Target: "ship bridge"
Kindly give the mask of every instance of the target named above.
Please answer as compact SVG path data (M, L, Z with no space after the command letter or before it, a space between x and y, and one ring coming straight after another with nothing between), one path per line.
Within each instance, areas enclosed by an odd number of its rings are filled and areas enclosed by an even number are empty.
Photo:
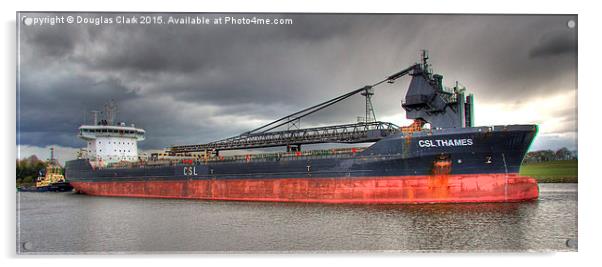
M85 140L93 140L99 137L117 137L132 138L137 140L135 141L143 141L145 138L145 130L135 127L134 125L130 126L125 126L125 123L121 123L123 124L113 126L111 125L83 125L79 127L79 132L78 137L79 137Z
M137 142L145 139L145 130L138 128L133 124L127 126L124 122L114 123L114 118L118 108L111 102L105 106L105 112L106 118L98 120L98 111L92 111L93 116L93 120L92 124L85 124L79 127L79 132L78 137L86 141L87 145L85 152L86 157L93 161L97 162L101 165L121 161L135 161L139 160L137 146Z

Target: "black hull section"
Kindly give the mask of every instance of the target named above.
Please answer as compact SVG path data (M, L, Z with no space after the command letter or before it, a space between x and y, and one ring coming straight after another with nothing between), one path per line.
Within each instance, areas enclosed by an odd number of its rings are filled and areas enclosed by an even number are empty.
M33 187L19 188L18 191L23 192L70 192L74 189L73 188L70 184L66 182L61 182L63 183L55 183L47 186L39 187Z
M323 156L302 156L290 158L270 159L253 159L249 161L223 161L197 162L193 164L181 164L169 166L148 166L141 168L111 168L93 169L87 160L74 160L66 163L66 180L71 181L89 182L100 181L141 181L251 179L315 178L334 177L381 177L420 176L437 174L439 163L444 163L443 174L457 175L480 174L515 174L519 172L522 160L537 132L536 125L512 125L502 126L444 129L396 135L379 141L360 153Z

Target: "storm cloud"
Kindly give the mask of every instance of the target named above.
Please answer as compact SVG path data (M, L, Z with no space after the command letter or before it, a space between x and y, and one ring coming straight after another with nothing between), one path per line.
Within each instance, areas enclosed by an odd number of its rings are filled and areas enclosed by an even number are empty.
M77 127L85 121L86 112L102 109L103 104L113 98L119 106L118 119L145 128L148 139L140 144L142 149L156 149L171 145L206 142L235 135L301 109L379 80L417 61L420 49L429 49L434 72L443 74L445 83L450 86L457 80L473 93L483 110L496 105L508 109L526 108L535 100L576 91L577 29L567 27L567 20L578 21L576 16L492 15L387 15L309 14L151 14L157 16L203 16L210 19L227 16L293 19L293 25L157 25L91 24L19 25L18 144L39 147L51 145L78 147L84 144L75 137ZM560 116L559 125L548 133L576 133L576 92L558 107L559 112L527 120L515 117L492 119L476 110L477 124L506 123L544 123L551 116ZM378 88L373 100L377 117L404 119L400 103L410 81L405 80ZM362 99L358 97L309 118L302 125L352 122L364 113ZM93 18L137 15L136 14L24 13L20 16L36 17L77 15ZM567 137L566 142L571 142L575 137Z

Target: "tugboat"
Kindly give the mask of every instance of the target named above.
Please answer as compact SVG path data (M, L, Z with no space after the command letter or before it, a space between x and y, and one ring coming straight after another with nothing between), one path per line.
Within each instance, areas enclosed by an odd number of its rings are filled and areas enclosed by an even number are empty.
M51 154L50 160L47 163L46 168L39 171L39 174L36 180L35 186L31 187L19 188L19 191L26 192L69 192L73 190L73 188L65 179L62 173L62 168L60 164L54 157L54 148L50 148Z

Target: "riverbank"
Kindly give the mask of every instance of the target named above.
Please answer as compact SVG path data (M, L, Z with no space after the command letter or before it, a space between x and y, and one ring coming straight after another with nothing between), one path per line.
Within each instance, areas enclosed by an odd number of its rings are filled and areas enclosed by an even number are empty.
M578 183L578 160L567 160L565 161L554 161L531 163L522 164L520 171L520 175L533 177L540 183Z

